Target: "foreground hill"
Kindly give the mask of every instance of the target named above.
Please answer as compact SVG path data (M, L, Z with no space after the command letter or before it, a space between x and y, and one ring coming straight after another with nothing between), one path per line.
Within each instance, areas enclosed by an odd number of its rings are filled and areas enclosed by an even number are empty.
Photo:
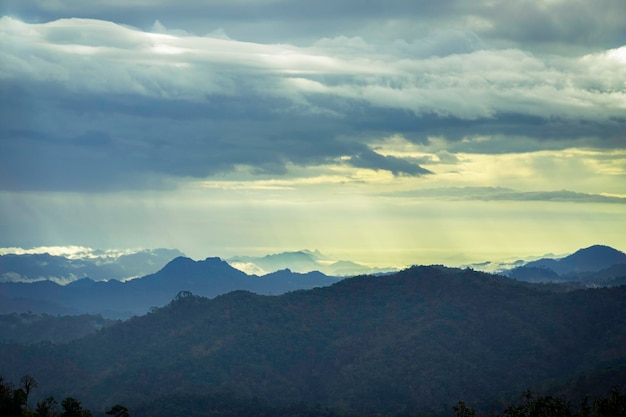
M75 396L83 399L86 406L95 409L122 402L132 410L150 409L149 416L167 415L147 406L160 398L195 398L225 392L247 399L257 397L276 404L302 402L369 413L428 410L449 415L450 406L463 398L467 403L499 406L529 387L536 390L567 386L603 393L626 376L626 287L551 293L520 282L479 272L438 267L415 267L386 277L359 277L343 280L332 286L270 297L239 291L211 299L182 294L170 304L147 315L102 329L97 334L59 346L4 345L0 374L11 381L29 373L51 390L40 395Z
M234 268L218 258L208 258L202 261L196 261L183 257L178 257L170 262L158 272L139 278L124 282L114 280L97 282L87 278L81 279L64 286L48 281L29 283L0 283L0 313L29 312L56 314L99 314L113 318L124 318L147 313L151 308L165 306L179 291L188 291L207 297L212 297L236 290L245 290L261 294L281 294L288 291L311 288L335 283L338 279L315 272L300 274L285 270L261 277L248 275Z

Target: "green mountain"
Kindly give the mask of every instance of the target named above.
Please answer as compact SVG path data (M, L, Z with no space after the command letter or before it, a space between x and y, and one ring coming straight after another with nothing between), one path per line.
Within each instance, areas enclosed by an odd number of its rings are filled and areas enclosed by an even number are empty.
M487 409L492 406L498 409L527 388L544 392L570 386L578 391L597 390L604 392L626 377L626 287L592 289L555 293L530 284L474 271L433 267L414 267L386 277L362 276L343 280L331 286L267 297L238 290L211 300L183 293L164 308L103 329L96 334L61 345L1 345L0 375L15 381L25 374L33 376L50 391L38 395L81 398L86 406L97 410L118 402L138 411L164 397L197 398L225 393L249 400L259 398L274 404L307 403L370 414L424 411L450 415L450 407L460 399ZM168 415L151 409L150 416Z

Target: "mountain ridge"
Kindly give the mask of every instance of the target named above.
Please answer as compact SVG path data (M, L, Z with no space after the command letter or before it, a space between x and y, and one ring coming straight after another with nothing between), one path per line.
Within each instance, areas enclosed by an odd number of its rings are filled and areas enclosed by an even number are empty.
M31 282L49 280L64 284L83 278L88 277L96 281L115 279L122 280L149 274L161 268L174 258L183 255L179 250L159 248L161 249L144 250L128 253L109 255L105 252L92 251L88 256L76 258L60 255L53 255L49 253L7 253L0 256L0 282Z
M313 271L302 273L286 268L261 276L247 274L221 258L209 257L198 261L182 256L173 259L156 272L124 282L113 280L99 281L88 278L81 278L64 286L53 284L51 280L28 283L0 283L0 313L23 312L31 311L55 314L102 314L111 318L125 318L147 312L152 308L166 305L179 291L189 291L195 294L210 297L237 290L246 290L261 294L281 294L288 291L331 285L341 279ZM605 245L593 245L560 259L541 259L505 272L507 276L523 281L538 282L566 283L570 286L562 290L588 286L614 286L626 282L626 264L617 264L598 271L592 271L598 268L626 258L624 253ZM563 265L561 270L572 271L592 270L588 272L571 272L561 275L545 265ZM348 261L340 261L332 264L337 269L354 266ZM323 256L319 252L299 251L297 256ZM55 259L48 254L47 259Z
M580 249L569 255L558 259L544 258L529 262L524 265L504 272L504 274L521 280L533 282L548 282L552 281L577 282L602 285L603 281L622 277L621 272L617 265L626 265L626 254L609 246L596 244L585 248ZM612 270L616 271L613 276L604 277L603 280L593 280L592 273L601 273L605 275Z
M219 258L212 256L198 262L182 256L172 260L157 272L124 282L114 280L106 281L95 281L89 278L83 278L64 286L48 281L42 281L30 283L0 283L0 297L6 300L21 300L24 309L16 312L32 311L53 314L102 314L111 318L127 318L133 315L144 314L154 307L159 307L166 304L181 291L189 291L195 294L210 297L237 290L246 290L264 294L279 294L290 291L335 283L337 279L318 272L305 274L290 272L275 273L262 277L248 275ZM12 313L21 303L7 302L4 309L0 305L0 313ZM38 304L42 305L40 309L32 309Z

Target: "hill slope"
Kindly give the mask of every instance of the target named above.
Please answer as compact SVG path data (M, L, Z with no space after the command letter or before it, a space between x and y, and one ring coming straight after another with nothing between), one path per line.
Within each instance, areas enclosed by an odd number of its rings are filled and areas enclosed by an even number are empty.
M396 412L402 410L446 410L461 397L471 403L504 401L528 388L539 389L567 382L573 377L612 367L623 371L626 360L626 287L551 293L511 280L472 271L430 267L415 267L390 276L349 278L332 286L271 297L237 291L211 300L193 296L180 297L164 308L104 329L95 335L58 347L3 346L5 360L0 365L0 374L14 380L25 372L38 378L42 386L53 386L56 396L78 395L91 407L119 402L132 406L177 392L196 395L226 391L248 398L256 396L277 403L302 401L369 412Z

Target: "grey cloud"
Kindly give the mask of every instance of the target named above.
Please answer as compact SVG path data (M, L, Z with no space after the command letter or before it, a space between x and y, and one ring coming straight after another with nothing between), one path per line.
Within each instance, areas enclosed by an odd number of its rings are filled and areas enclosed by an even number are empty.
M147 29L158 19L168 27L187 30L200 35L222 28L233 38L265 42L285 42L285 38L301 45L324 37L349 36L368 36L389 40L423 37L435 28L453 28L477 33L496 46L507 45L532 49L546 44L553 50L543 50L552 53L554 48L590 51L620 46L626 36L623 18L626 13L626 4L620 0L579 0L547 2L498 0L494 1L447 0L443 1L385 0L368 1L352 0L341 1L321 0L310 2L292 0L208 2L197 0L186 1L184 6L174 1L125 1L87 2L72 0L47 1L31 0L5 0L0 8L1 13L17 16L31 21L50 20L71 16L109 20Z
M391 172L395 175L405 175L418 176L428 174L432 174L432 172L416 164L404 159L391 156L387 156L379 154L373 151L363 151L351 157L348 162L355 167L366 168L378 170L386 170Z
M620 47L626 37L626 28L623 24L623 17L626 13L626 3L620 0L604 0L598 1L575 0L548 2L522 1L516 2L502 1L480 4L480 14L494 24L484 30L483 34L493 39L506 40L524 45L545 45L552 49L569 45L573 49L588 46L611 48Z
M531 201L585 203L593 203L626 204L626 197L608 196L597 194L582 193L568 190L523 192L501 187L448 187L450 188L427 189L415 190L386 194L389 196L409 198L431 198L460 201L465 200L492 201Z
M216 96L202 103L173 102L147 97L82 94L67 95L55 88L44 90L39 88L35 98L27 99L38 107L49 109L45 118L35 114L32 118L11 120L9 111L0 128L2 138L0 160L4 174L0 180L0 186L5 189L43 189L97 191L120 188L171 187L170 180L176 177L204 178L216 173L233 171L238 166L248 166L259 173L284 175L286 164L319 165L362 150L364 146L349 139L339 139L338 133L350 131L343 120L322 115L290 111L290 102L276 98L248 96L244 97ZM14 86L7 89L25 96L35 94L27 87L19 89ZM3 101L0 108L9 110L10 101Z
M607 196L596 194L588 194L565 190L559 191L529 192L519 193L518 199L522 201L546 201L569 202L606 203L611 203L626 204L626 198L621 197ZM510 198L505 194L500 196L500 199L504 200Z
M344 157L353 166L386 170L397 174L420 175L428 173L417 160L406 160L375 153L369 145L398 132L413 142L426 144L432 135L448 139L447 151L492 153L583 146L624 148L623 135L626 123L620 104L626 92L622 81L626 73L618 58L624 49L580 58L545 60L519 50L487 50L466 32L438 32L420 42L397 42L390 47L349 37L327 39L305 48L286 44L273 45L197 36L157 35L103 21L70 19L32 26L15 19L2 18L0 28L9 40L0 61L0 137L1 187L7 189L107 189L142 187L169 187L175 178L201 178L245 166L258 173L285 175L289 164L308 166L336 163ZM452 48L459 41L459 55Z
M446 56L456 54L463 54L480 50L485 48L483 41L474 33L455 30L449 30L436 32L423 39L416 39L409 42L403 39L395 40L392 46L397 49L406 56L415 57L419 57Z

